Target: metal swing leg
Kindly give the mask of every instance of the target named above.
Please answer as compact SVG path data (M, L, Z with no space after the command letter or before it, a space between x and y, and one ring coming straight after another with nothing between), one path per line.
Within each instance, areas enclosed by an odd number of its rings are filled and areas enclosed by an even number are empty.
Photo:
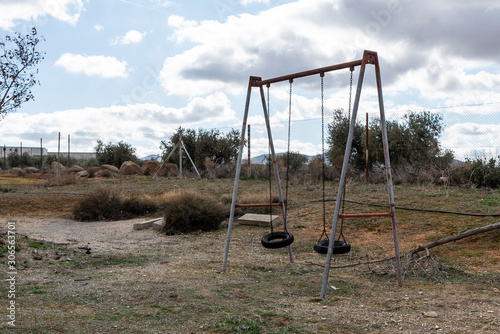
M250 76L243 120L242 127L241 138L239 146L239 150L232 198L230 214L223 261L222 268L222 272L226 271L229 249L234 217L239 180L241 169L243 147L245 139L245 133L248 116L250 101L252 87L259 87L260 91L263 108L266 121L266 125L271 149L273 163L275 170L276 179L279 196L279 201L281 205L285 230L289 234L286 216L285 203L284 203L279 174L271 131L268 117L266 116L268 112L266 107L264 93L262 84L255 84L263 79L259 77L254 77ZM289 245L288 249L290 260L293 264L294 260L291 244Z
M354 130L364 76L366 64L374 64L375 68L381 121L386 169L387 178L389 193L390 213L381 215L391 217L396 261L396 273L399 286L402 286L402 279L400 257L395 215L395 207L390 163L385 118L381 86L380 71L376 53L365 51L362 59L353 109L346 146L338 192L334 214L328 250L320 296L321 298L325 298L331 259L333 252L333 245L339 216L351 217L360 215L340 215L340 209L346 178L348 164L351 151Z

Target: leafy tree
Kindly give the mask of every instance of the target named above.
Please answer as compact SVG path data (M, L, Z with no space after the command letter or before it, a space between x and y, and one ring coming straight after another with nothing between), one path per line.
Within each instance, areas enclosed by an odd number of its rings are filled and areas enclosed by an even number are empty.
M22 103L35 99L31 91L31 87L40 82L34 77L37 72L36 66L40 61L44 59L43 54L35 49L40 41L35 28L32 28L31 33L23 36L19 33L15 33L14 36L6 36L4 40L0 40L0 118L4 117L7 113L12 112L19 108Z
M337 109L334 111L332 123L328 124L328 135L327 142L330 148L327 153L327 157L332 164L339 166L341 166L345 152L346 144L347 143L350 121L347 116L344 115L343 109ZM361 169L365 166L364 159L365 150L363 142L364 128L358 121L354 126L354 134L352 143L350 164L353 164L357 169Z
M20 164L20 155L17 151L17 148L16 150L8 154L7 159L7 163L11 168L18 167Z
M181 138L181 136L186 149L193 159L193 153L196 149L196 132L191 129L186 129L179 127L175 133L171 136L169 141L162 140L160 144L160 148L162 151L162 160L165 160L172 151ZM179 163L179 151L177 151L169 158L169 162L177 164ZM187 167L190 162L183 158L183 167ZM198 166L199 166L197 162L194 163Z
M284 166L289 168L290 173L291 172L296 172L300 170L300 168L308 162L308 158L304 155L297 152L290 151L288 155L288 153L284 153L281 157Z
M187 150L194 162L197 168L204 168L205 164L205 158L207 157L212 161L218 164L222 164L235 163L237 159L240 139L240 132L233 129L225 135L216 129L207 130L199 129L197 135L195 130L179 127L172 136L169 141L161 141L160 148L162 151L162 157L164 160L168 156L182 136L182 140ZM179 164L179 155L177 152L170 157L169 162ZM183 167L189 167L190 163L188 160L183 158Z
M116 166L118 168L126 161L133 161L137 163L138 159L135 155L135 149L131 145L126 143L122 141L116 144L110 142L105 145L102 141L98 140L96 145L94 149L96 154L97 159L100 164L108 164Z
M442 152L439 142L439 137L443 128L441 115L425 111L418 113L410 111L403 117L402 122L392 121L386 121L387 129L391 166L398 168L402 167L419 169L431 165L431 164L441 168L446 167L453 159L453 153L449 151ZM369 131L370 155L370 161L375 162L384 163L381 128L379 119L374 119L371 124Z
M386 125L391 164L395 168L405 168L420 169L432 165L440 169L446 168L453 160L453 153L449 151L442 151L439 142L439 137L443 128L442 123L442 116L426 111L418 113L409 111L400 122L396 121L386 121ZM329 135L328 142L330 146L328 157L333 164L340 164L344 153L348 134L348 120L340 109L335 111L333 120L329 127ZM384 152L380 119L376 118L369 125L369 161L370 165L385 163ZM350 162L357 170L363 170L365 166L365 146L366 136L364 126L359 123L355 123Z

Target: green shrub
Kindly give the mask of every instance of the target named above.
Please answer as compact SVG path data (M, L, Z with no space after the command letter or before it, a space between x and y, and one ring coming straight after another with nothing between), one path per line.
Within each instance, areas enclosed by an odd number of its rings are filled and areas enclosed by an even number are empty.
M471 184L479 188L483 187L496 188L500 187L500 166L496 166L496 159L490 159L489 161L478 158L474 160L467 160L463 167L461 171L462 177L463 182Z
M198 231L206 231L218 229L221 223L227 216L228 212L221 203L210 197L198 193L190 192L185 192L181 193L173 193L166 197L167 202L165 206L164 214L166 223L164 229L165 234L184 233Z

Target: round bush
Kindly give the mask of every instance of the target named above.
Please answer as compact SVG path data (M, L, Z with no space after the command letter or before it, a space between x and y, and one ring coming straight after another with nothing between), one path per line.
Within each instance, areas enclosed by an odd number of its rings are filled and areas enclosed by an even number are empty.
M164 209L165 223L164 230L165 234L184 233L198 231L206 231L218 229L221 223L227 216L227 211L221 203L208 196L192 192L182 192L184 193L172 194L168 199Z

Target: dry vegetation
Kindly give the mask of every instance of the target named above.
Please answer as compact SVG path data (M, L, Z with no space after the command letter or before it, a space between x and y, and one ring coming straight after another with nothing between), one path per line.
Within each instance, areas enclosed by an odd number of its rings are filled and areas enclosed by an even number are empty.
M3 190L0 194L1 222L15 221L20 234L26 234L28 238L18 236L17 328L10 331L21 333L375 333L496 333L499 327L500 283L500 234L498 230L434 248L428 256L416 261L405 256L415 247L465 230L498 222L498 217L476 217L402 210L397 210L398 229L405 276L403 289L397 286L392 260L376 262L393 256L391 228L386 218L370 218L345 220L344 234L353 247L353 252L333 259L326 300L318 299L325 257L312 251L312 246L322 231L321 204L321 187L318 182L294 182L290 185L289 206L290 228L296 239L293 245L295 263L290 263L286 250L268 250L260 247L260 238L269 229L236 225L233 230L227 272L220 273L227 229L186 234L164 235L151 230L133 231L132 224L139 220L75 222L71 212L83 197L104 185L118 190L122 197L169 203L167 193L195 192L228 208L234 182L226 179L153 179L146 177L121 177L89 180L58 187L49 186L44 182L0 181ZM406 207L489 214L500 213L500 191L494 190L402 185L395 186L396 205ZM367 185L349 181L347 198L355 201L387 204L385 185ZM239 196L246 202L269 197L266 180L241 180ZM346 212L382 212L387 209L346 203ZM336 184L327 184L328 198L336 197ZM328 226L333 212L333 202L327 202ZM161 211L144 215L143 220L161 216ZM9 328L3 319L0 328ZM6 259L4 255L0 260L6 268ZM7 290L2 285L2 300Z

